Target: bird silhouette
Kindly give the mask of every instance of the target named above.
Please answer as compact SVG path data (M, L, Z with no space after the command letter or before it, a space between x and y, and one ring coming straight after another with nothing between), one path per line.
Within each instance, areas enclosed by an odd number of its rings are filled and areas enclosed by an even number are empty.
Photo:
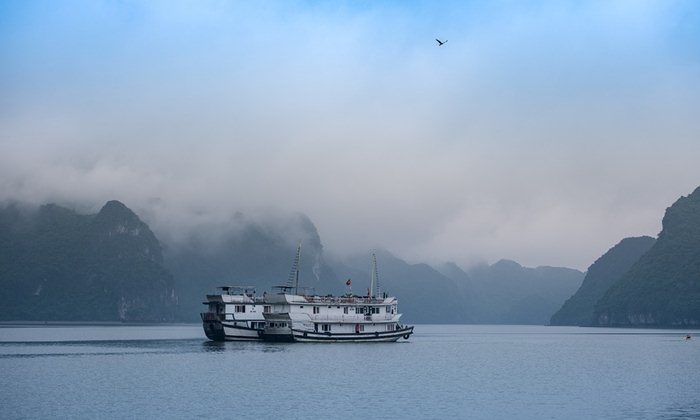
M437 46L441 46L447 42L448 42L448 40L442 41L436 38L435 40L436 40L439 45Z

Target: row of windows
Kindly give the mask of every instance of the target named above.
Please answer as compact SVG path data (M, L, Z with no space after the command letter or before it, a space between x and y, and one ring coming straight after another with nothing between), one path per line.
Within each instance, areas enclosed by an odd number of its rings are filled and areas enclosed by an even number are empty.
M371 314L379 314L380 312L380 308L378 307L370 307L368 308L362 307L359 308L358 307L356 313L361 314L366 314L364 313Z
M355 332L357 333L364 332L365 330L365 325L363 324L355 324ZM324 332L330 332L331 330L331 324L320 324L321 326L321 331ZM395 331L397 325L395 324L387 324L386 326L386 330L389 331ZM318 329L319 324L314 324L314 328L317 333L319 328Z
M287 327L287 322L272 322L267 325L272 328L283 328ZM251 328L261 329L264 328L265 324L264 322L251 322ZM321 332L331 332L331 324L321 324ZM365 330L365 324L355 324L355 332L359 333ZM386 327L387 331L396 331L396 324L387 324ZM317 322L314 326L317 333L319 329L319 325Z
M367 313L372 314L379 314L381 307L356 307L356 314L363 314ZM237 313L246 313L246 305L235 305L234 310ZM271 313L272 309L270 305L266 305L262 308L264 313ZM313 313L316 314L320 313L320 306L313 306ZM386 306L386 312L394 314L394 309L390 306ZM348 314L350 309L348 306L344 306L343 309L344 314ZM301 308L305 307L302 304L300 307ZM329 305L328 308L332 308ZM216 308L220 310L220 307ZM339 310L340 306L337 307Z
M239 313L245 313L246 311L246 305L235 305L234 310L234 312ZM269 313L272 312L271 307L270 305L265 305L263 308L263 312L265 313Z
M371 313L378 313L381 311L381 307L376 307L372 306L374 307L369 307L370 310L375 311ZM393 308L391 307L393 306L386 306L385 310L387 311L385 312L391 312ZM357 307L357 311L363 310L363 311L367 309L367 307ZM320 309L320 306L314 306L313 308L314 312L315 312ZM302 309L304 308L304 305L299 305L299 308ZM346 309L351 308L353 307L344 306L343 308ZM337 310L341 308L341 306L336 306ZM332 306L327 306L328 309L332 308Z
M373 314L377 314L381 313L381 307L359 307L355 308L344 306L343 309L344 314L348 314L350 309L354 309L357 314L366 314L364 313ZM391 314L395 313L395 309L390 306L386 306L386 313L391 313ZM315 306L312 308L313 314L320 314L320 307ZM300 309L302 309L305 307L303 305L299 305ZM340 309L340 305L336 308ZM328 308L332 308L329 305Z

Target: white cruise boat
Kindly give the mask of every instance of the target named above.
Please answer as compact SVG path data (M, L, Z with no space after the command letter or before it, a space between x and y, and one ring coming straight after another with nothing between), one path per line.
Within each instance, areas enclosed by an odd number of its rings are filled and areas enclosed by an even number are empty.
M373 293L378 286L378 279L376 257L372 254L373 271L370 286L367 296L358 296L348 293L342 296L319 296L314 294L298 293L298 270L296 274L296 286L279 286L280 293L269 296L266 304L270 305L272 310L264 313L265 323L261 336L264 341L303 342L369 342L373 341L394 342L401 338L408 339L413 332L413 326L401 325L397 299L384 294L377 296ZM295 269L298 265L300 248L295 263ZM351 279L345 284L351 286Z
M260 340L260 333L263 329L265 322L263 315L264 310L270 311L271 307L265 304L265 296L256 296L254 287L247 286L224 286L217 288L220 293L207 296L207 301L202 303L208 306L208 310L200 314L203 324L203 328L206 335L210 340L219 341Z
M345 342L396 341L401 338L408 339L413 332L413 327L400 324L400 316L397 298L371 292L378 288L376 261L374 254L372 278L367 296L358 296L349 292L342 296L320 296L298 287L300 251L300 245L287 285L276 287L277 292L256 297L254 287L224 286L219 288L220 294L207 295L208 311L200 313L205 333L210 340L223 341L260 340L290 342ZM351 286L351 279L346 284Z
M406 326L399 324L401 315L398 311L396 298L384 295L380 297L347 295L337 297L281 293L267 297L274 310L263 314L265 321L264 329L261 334L263 340L268 341L299 342L367 342L376 341L393 342L401 338L408 339L413 332L413 326Z

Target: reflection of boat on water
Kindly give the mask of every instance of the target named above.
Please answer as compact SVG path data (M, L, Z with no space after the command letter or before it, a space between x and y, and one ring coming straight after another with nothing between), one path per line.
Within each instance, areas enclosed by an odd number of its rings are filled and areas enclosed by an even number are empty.
M293 267L286 285L274 288L275 293L257 296L253 287L224 286L219 288L221 293L207 296L208 311L201 314L205 334L210 339L216 341L252 340L298 342L393 342L401 338L408 339L413 332L413 327L399 324L401 315L398 311L398 299L379 292L376 257L372 254L372 274L367 296L358 296L349 292L341 296L318 296L310 289L299 289L299 266L301 245L299 245ZM351 279L346 284L351 287Z

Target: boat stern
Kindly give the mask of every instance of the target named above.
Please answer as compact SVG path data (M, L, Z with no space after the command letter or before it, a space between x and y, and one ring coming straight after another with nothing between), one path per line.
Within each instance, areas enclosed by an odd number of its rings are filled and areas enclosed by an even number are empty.
M264 313L265 325L260 334L261 338L265 341L272 342L295 342L292 330L292 322L289 313Z
M210 340L217 341L224 341L226 340L224 328L221 322L215 314L209 312L205 312L200 314L202 319L203 327L205 334Z

